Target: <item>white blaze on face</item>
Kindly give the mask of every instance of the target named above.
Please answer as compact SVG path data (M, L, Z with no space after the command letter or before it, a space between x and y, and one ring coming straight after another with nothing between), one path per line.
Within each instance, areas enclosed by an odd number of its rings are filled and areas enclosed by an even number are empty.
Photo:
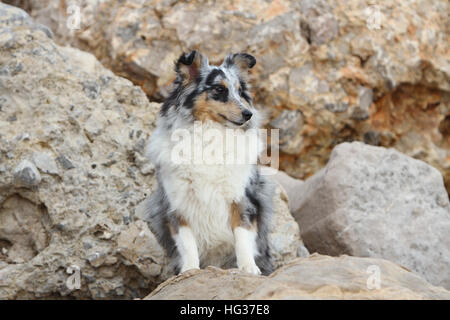
M229 94L229 98L241 105L244 105L241 101L241 97L239 93L238 89L235 84L239 84L239 79L238 75L236 75L235 71L232 69L223 68L222 70L223 70L226 76L226 80L228 85Z

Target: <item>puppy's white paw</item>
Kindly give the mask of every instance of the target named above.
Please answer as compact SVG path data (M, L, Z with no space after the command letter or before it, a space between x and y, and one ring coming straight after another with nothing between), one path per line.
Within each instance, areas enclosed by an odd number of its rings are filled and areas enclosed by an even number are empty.
M243 264L237 267L241 270L245 272L257 275L260 275L261 273L261 272L257 265L253 262L254 263L249 263Z
M199 269L199 266L195 264L186 264L182 266L180 273L182 273L186 271L195 269Z

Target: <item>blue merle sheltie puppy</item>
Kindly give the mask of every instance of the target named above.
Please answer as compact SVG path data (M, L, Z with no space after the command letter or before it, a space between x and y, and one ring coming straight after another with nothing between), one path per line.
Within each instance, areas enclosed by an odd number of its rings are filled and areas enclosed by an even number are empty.
M196 50L182 55L175 64L176 77L172 92L161 108L156 128L150 138L146 151L148 156L155 165L158 187L145 203L146 217L150 228L170 258L174 273L212 265L224 268L235 267L253 274L269 274L274 270L268 241L270 219L272 214L273 185L261 175L256 164L261 145L257 134L260 118L259 112L253 106L248 84L248 72L256 63L255 57L245 53L229 54L220 66L209 65L208 59ZM195 123L201 123L204 129L212 129L224 133L231 129L238 135L253 135L258 142L252 145L235 143L235 147L223 151L223 141L199 140L203 147L230 155L243 150L252 161L233 164L178 163L173 161L173 149L178 140L173 138L175 131L181 129L186 130L196 137Z

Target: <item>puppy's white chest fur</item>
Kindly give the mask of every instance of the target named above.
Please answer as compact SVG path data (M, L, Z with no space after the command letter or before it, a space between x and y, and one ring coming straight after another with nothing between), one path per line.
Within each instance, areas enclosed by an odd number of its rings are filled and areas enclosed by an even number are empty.
M172 151L175 146L180 147L180 142L172 142L169 136L165 139L154 139L161 145L155 146L150 145L150 149L159 150L158 154L152 154L152 158L157 157L162 176L162 181L171 205L171 209L186 220L193 233L197 243L200 259L205 263L214 265L223 262L223 257L234 250L234 236L231 228L230 213L230 207L233 202L239 202L245 194L245 190L250 178L252 167L252 163L256 163L259 147L256 132L246 143L239 137L233 147L229 148L224 146L225 142L218 139L211 139L205 138L205 130L214 129L224 137L226 133L223 127L213 123L207 123L203 128L203 132L196 132L193 127L187 129L191 135L191 142L200 143L203 151L202 161L195 161L191 163L177 164L173 162L173 155ZM238 163L226 162L226 159L235 159L243 154L248 158L243 162ZM217 153L222 154L225 164L213 164ZM237 136L246 134L234 132Z

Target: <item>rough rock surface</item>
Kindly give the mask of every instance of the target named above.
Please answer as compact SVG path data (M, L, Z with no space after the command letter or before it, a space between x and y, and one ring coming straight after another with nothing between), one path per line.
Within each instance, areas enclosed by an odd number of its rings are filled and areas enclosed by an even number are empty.
M419 274L432 284L450 288L450 207L448 197L439 171L423 162L404 155L393 149L370 146L358 142L340 144L333 151L329 162L326 167L307 180L300 188L298 194L300 205L294 216L301 226L301 234L307 248L312 252L333 255L348 254L354 256L383 258L403 265Z
M298 259L279 269L268 277L255 276L243 273L235 269L223 270L211 267L205 270L193 270L176 277L171 278L162 284L146 298L151 300L168 299L279 299L450 299L450 292L440 287L435 287L408 270L394 263L381 259L352 257L348 256L332 257L314 254L307 258Z
M264 169L271 178L279 183L285 191L288 198L289 208L291 212L296 212L300 204L299 203L300 199L299 194L304 183L302 180L296 179L290 176L282 171L276 170L270 167L264 167Z
M257 104L268 108L270 125L281 130L281 168L299 178L306 179L325 165L334 146L345 141L360 140L370 144L396 148L402 152L431 164L441 171L450 191L450 65L449 61L450 25L450 3L446 0L427 1L413 0L390 0L382 1L354 0L348 1L314 0L188 1L94 0L82 1L79 29L67 29L76 22L72 5L80 2L73 0L60 1L44 0L8 0L26 6L35 18L52 29L58 42L78 47L93 53L107 66L141 86L148 95L156 99L167 95L173 61L183 50L199 49L208 55L213 62L219 62L225 53L233 51L248 51L257 57L258 63L251 72L255 82L254 94Z
M276 190L274 197L274 205L275 209L274 216L272 223L272 228L269 237L269 242L275 262L275 268L277 268L292 260L297 257L305 257L309 255L308 251L301 240L299 226L291 214L289 207L289 199L283 188L279 185Z
M145 225L133 221L133 207L150 192L153 181L152 176L143 174L142 148L153 126L159 105L149 103L144 93L129 81L118 77L101 65L92 55L72 48L56 46L43 27L33 23L22 10L0 4L0 256L0 298L34 298L70 296L82 298L127 298L139 297L147 293L158 283L164 261L161 250ZM127 252L121 253L121 245L127 237L138 237L137 227L143 230L142 239L150 249L136 261ZM67 288L66 282L70 275L66 269L74 265L81 269L81 290Z
M143 91L127 80L116 76L100 64L93 55L72 48L55 45L47 28L34 23L22 10L0 3L0 299L27 298L60 298L65 297L106 299L117 299L143 297L168 276L165 256L146 224L135 216L135 207L149 195L155 184L154 168L142 154L145 143L154 126L159 104L149 103ZM295 258L300 244L298 226L289 213L286 201L281 199L280 191L277 195L277 224L274 233L274 242L279 263ZM80 270L80 288L76 289L76 272Z

